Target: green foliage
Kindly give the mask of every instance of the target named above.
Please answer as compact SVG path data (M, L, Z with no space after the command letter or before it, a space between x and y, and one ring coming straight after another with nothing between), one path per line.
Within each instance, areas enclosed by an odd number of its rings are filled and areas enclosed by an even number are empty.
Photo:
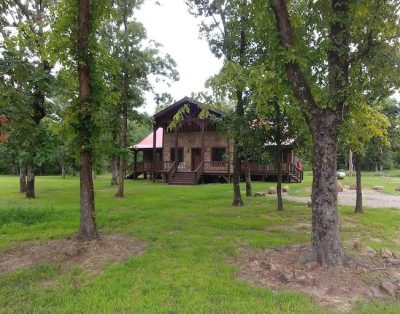
M344 145L359 155L364 155L366 146L373 138L382 144L379 146L389 146L387 129L390 127L390 123L386 116L378 111L377 109L370 106L361 100L358 106L353 106L348 118L341 128L341 140Z

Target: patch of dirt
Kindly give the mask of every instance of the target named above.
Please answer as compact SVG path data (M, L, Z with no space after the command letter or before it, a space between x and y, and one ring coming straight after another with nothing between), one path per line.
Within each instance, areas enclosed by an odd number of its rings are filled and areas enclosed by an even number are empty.
M9 250L0 253L0 274L17 270L21 268L26 268L45 263L59 263L62 270L67 270L71 265L76 265L91 273L96 273L100 272L107 266L113 263L120 263L133 256L143 254L146 248L146 244L131 237L115 234L111 235L103 235L99 239L85 243L80 243L74 238L51 240L44 243L32 242L23 244Z
M400 208L399 195L391 195L382 193L378 191L367 189L363 189L363 205L367 207L380 208ZM347 189L342 192L338 192L338 202L344 205L355 206L356 200L356 191ZM291 201L303 203L307 203L311 201L311 197L296 196L284 195L283 198ZM276 197L276 195L267 195L267 197Z
M356 252L351 252L358 257L348 261L345 266L330 268L324 267L313 261L306 262L301 260L311 252L310 244L301 244L275 249L257 250L246 248L240 249L240 257L236 260L230 262L240 268L237 278L279 291L286 290L305 293L328 307L334 306L339 311L349 311L357 300L361 298L368 299L384 297L388 295L400 297L400 261L394 255L390 258L375 252L371 254L367 249L367 254Z

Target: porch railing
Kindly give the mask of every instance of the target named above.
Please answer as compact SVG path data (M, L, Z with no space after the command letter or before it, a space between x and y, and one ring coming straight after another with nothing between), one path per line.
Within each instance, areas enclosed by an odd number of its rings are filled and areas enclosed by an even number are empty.
M152 162L137 162L134 170L137 172L146 171L151 171L152 169ZM133 163L131 167L134 168L134 164Z
M228 163L225 161L202 161L196 169L195 171L198 180L203 173L216 174L228 174ZM277 166L270 164L266 164L254 162L249 163L251 173L263 175L264 174L277 174ZM178 169L178 163L174 161L161 161L156 163L156 171L167 173L168 180ZM303 171L296 166L295 164L291 163L282 163L282 172L287 174L291 174L301 181L303 180ZM152 162L137 162L135 168L133 163L126 168L130 169L131 171L142 172L151 172L153 166ZM245 169L243 164L241 169Z
M227 173L228 171L228 163L225 161L205 161L204 164L204 172L211 173Z

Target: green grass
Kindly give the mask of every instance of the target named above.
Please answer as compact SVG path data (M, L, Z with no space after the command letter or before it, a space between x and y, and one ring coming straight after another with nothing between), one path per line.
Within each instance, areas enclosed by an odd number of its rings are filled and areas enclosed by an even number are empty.
M141 181L126 181L126 199L116 199L107 176L100 176L95 183L97 221L101 233L123 233L148 242L148 249L144 255L132 258L125 263L112 265L97 275L87 273L77 266L63 272L58 264L43 264L30 269L24 269L0 276L0 312L5 313L253 313L324 313L328 311L303 294L292 292L276 293L235 279L236 268L228 263L229 259L236 256L238 247L268 248L309 241L311 231L303 227L296 228L298 223L310 223L310 210L304 205L286 202L284 213L276 213L274 199L256 198L245 199L246 206L239 208L231 208L231 186L227 184L202 185L191 187L179 187ZM42 241L70 236L76 233L79 221L79 180L75 178L37 177L37 199L27 200L18 192L18 178L2 176L0 180L0 252L22 242L35 240ZM376 249L387 247L400 251L395 238L400 226L400 210L386 209L370 209L363 215L354 215L352 207L341 207L340 212L342 221L349 224L341 230L344 243L356 236ZM393 300L388 303L359 303L354 310L361 313L395 313L400 305ZM304 183L291 185L291 192L298 193L310 186L310 178L308 174ZM272 183L254 183L254 191L265 191Z

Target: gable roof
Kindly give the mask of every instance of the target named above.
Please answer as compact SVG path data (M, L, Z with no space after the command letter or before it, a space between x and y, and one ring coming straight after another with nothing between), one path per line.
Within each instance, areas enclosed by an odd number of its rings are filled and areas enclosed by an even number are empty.
M191 105L200 109L202 105L201 103L193 99L186 96L185 97L157 113L153 116L154 119L157 125L164 121L171 120L174 115L186 104ZM226 114L222 111L214 108L208 108L209 111L213 114L219 116Z
M128 147L131 149L136 149L140 150L147 149L153 149L153 132L152 132L144 138L141 142L135 145ZM156 134L156 148L162 148L163 140L163 127L162 129L161 127L157 129Z

